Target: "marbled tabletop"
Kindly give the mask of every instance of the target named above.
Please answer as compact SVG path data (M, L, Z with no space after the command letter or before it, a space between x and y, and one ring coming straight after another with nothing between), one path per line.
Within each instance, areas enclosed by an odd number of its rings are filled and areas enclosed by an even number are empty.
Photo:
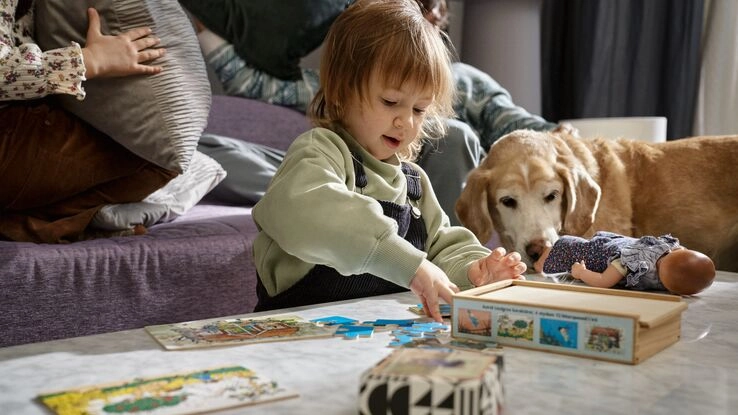
M39 393L78 387L229 365L242 365L299 393L299 398L219 412L225 414L356 414L360 374L393 351L388 345L391 338L388 332L375 333L372 338L353 340L328 338L190 350L164 351L142 328L120 332L0 348L0 414L20 415L49 413L34 399ZM504 347L505 415L532 414L690 414L713 415L738 413L738 274L720 272L714 284L701 294L686 299L689 306L682 316L682 337L678 342L635 366L510 347ZM287 311L309 319L340 314L362 320L413 318L417 316L406 309L417 301L410 292Z

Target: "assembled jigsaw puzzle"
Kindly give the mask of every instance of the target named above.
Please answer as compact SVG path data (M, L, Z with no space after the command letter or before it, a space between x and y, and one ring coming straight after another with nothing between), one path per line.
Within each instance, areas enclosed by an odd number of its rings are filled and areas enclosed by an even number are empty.
M252 371L239 365L185 373L85 387L40 395L38 399L55 414L64 415L89 415L119 413L160 414L170 415L199 413L296 397L298 394L285 390L273 381L259 377Z
M326 326L307 321L298 316L282 315L254 318L214 319L144 327L146 331L167 350L230 345L304 339L332 336L336 330L337 326Z

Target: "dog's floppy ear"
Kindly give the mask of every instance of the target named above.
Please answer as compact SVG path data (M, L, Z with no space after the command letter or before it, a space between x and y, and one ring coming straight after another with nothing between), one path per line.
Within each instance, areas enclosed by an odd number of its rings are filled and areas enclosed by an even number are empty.
M488 207L488 198L487 189L490 176L486 170L478 168L472 171L467 178L467 182L455 206L457 216L462 224L474 233L482 244L486 243L491 238L493 227L493 222Z
M567 234L581 236L591 227L594 222L601 195L601 188L587 171L581 166L568 166L561 164L556 167L558 172L564 183L565 202L563 206L563 232Z

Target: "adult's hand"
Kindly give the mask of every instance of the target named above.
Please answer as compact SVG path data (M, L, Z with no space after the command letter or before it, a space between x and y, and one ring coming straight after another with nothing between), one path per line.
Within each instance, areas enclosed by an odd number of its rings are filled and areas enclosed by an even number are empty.
M136 28L115 36L101 34L100 14L93 8L89 8L87 12L89 21L85 47L82 50L87 79L98 77L116 77L140 74L155 74L160 72L164 69L160 66L146 65L145 63L165 55L165 48L154 48L161 41L156 37L152 35L152 30L147 27Z

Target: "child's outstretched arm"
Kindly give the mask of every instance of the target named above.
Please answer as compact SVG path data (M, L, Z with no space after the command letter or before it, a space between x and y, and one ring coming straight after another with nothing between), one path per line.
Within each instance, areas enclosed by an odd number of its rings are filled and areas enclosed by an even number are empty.
M490 283L507 279L525 279L522 275L527 269L526 264L522 262L520 254L516 252L506 253L505 248L499 247L491 252L487 257L477 260L468 270L468 280L475 286L485 285Z
M608 288L612 287L620 281L623 277L623 276L614 265L609 265L604 272L600 273L593 271L587 269L583 260L572 265L571 273L573 277L582 281L591 286L603 288Z
M409 289L419 298L427 315L439 322L443 320L440 312L439 297L449 304L451 303L453 294L460 290L448 277L441 269L426 259L424 259L410 283Z

